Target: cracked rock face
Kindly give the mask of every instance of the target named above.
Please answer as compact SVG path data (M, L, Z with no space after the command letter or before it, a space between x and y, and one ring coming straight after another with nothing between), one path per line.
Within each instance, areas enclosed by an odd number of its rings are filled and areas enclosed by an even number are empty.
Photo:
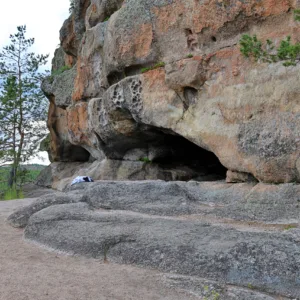
M171 0L167 1L145 0L108 1L100 0L77 0L74 11L61 30L61 50L57 51L53 66L56 70L64 64L73 68L56 77L52 82L45 82L43 87L52 103L51 112L62 109L61 117L67 125L63 130L51 122L52 147L57 161L65 161L60 157L65 157L61 145L67 145L71 153L82 147L81 160L88 161L87 155L99 161L106 159L123 160L126 155L139 162L141 156L133 157L132 153L145 153L148 158L152 148L164 150L155 152L154 160L162 160L169 157L171 146L164 141L166 136L180 137L206 151L212 152L225 168L236 174L247 174L237 178L255 178L261 182L279 183L300 181L299 142L300 122L299 91L300 65L286 68L280 63L275 64L257 63L243 57L239 50L239 40L242 34L255 34L262 40L270 39L278 43L288 35L295 41L299 41L300 32L299 25L293 18L293 10L300 4L296 1L281 0L217 1ZM154 65L158 66L146 72L141 70ZM201 151L197 161L203 161ZM78 161L76 155L68 161ZM65 59L57 59L63 55Z

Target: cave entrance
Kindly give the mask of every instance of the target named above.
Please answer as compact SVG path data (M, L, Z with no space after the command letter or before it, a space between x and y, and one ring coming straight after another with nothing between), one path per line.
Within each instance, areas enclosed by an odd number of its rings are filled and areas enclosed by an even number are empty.
M151 157L151 149L149 153L151 161L158 164L163 168L189 168L191 171L191 176L186 180L193 179L203 181L210 181L225 180L227 169L222 165L215 154L200 147L181 136L167 133L164 133L156 142L150 145L149 149L154 148L157 154Z
M123 160L140 161L154 164L145 167L149 172L157 167L165 174L170 174L163 178L173 178L171 180L189 180L193 179L201 181L210 181L225 180L227 169L221 163L215 154L202 148L171 130L160 128L147 124L136 123L133 119L129 111L122 109L115 112L116 125L120 121L126 120L131 121L130 131L126 132L126 136L122 131L119 135L113 135L111 141L107 139L102 149L108 158L114 160ZM122 122L120 126L124 126Z

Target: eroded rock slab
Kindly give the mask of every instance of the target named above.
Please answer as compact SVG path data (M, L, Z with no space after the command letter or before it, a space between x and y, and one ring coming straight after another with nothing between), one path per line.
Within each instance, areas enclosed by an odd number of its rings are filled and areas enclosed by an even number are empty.
M300 244L290 235L279 233L260 233L243 232L232 229L226 229L201 222L143 216L129 212L96 212L89 210L87 204L64 204L47 208L33 215L25 231L25 237L52 248L74 254L78 254L120 263L141 265L147 267L154 267L165 271L213 279L221 282L245 286L249 284L258 288L285 295L300 297L299 290L299 248ZM299 228L294 230L299 236Z
M300 233L299 226L299 186L291 184L279 185L249 184L238 184L230 185L223 182L166 182L162 181L114 182L102 182L75 184L68 193L49 195L10 216L8 221L15 226L25 226L25 238L34 242L57 250L118 263L139 265L159 269L179 276L177 283L192 292L209 297L219 294L220 299L274 299L279 295L292 299L299 298L300 271L299 266ZM193 276L187 288L184 276ZM205 280L210 283L204 285Z

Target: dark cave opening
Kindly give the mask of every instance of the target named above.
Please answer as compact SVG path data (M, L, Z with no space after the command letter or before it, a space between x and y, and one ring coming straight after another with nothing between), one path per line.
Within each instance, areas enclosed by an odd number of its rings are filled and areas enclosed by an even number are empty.
M161 147L162 151L161 150L162 155L158 155L152 159L152 162L159 164L162 168L166 168L187 167L193 171L193 178L196 179L208 181L221 180L225 179L227 170L220 162L215 154L200 147L181 136L177 135L165 134L161 139L152 145L157 148Z
M124 128L124 124L126 124L128 131L119 131L119 134L113 135L102 144L102 149L107 157L113 160L142 161L146 163L151 163L154 168L157 167L162 170L176 174L187 174L179 177L185 180L195 179L201 181L212 181L225 179L227 170L220 162L215 154L202 148L171 130L157 127L136 122L132 117L131 112L126 109L116 109L112 115L115 121L114 126L117 128ZM194 93L194 88L186 89L186 94L190 96L188 99L193 103Z

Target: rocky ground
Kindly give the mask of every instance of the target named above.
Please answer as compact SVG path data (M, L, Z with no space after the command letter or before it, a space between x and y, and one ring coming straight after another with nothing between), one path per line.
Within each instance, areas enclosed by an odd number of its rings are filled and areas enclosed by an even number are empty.
M101 182L78 184L66 193L57 192L45 195L9 216L8 223L17 228L25 228L25 237L26 241L63 253L75 255L71 257L48 253L22 242L20 229L12 229L4 225L7 230L1 231L16 236L5 238L12 241L26 245L21 247L11 246L21 252L37 253L45 259L41 264L51 265L50 274L61 271L64 264L68 264L64 278L70 284L70 279L76 285L99 283L100 277L102 287L107 287L100 294L104 298L92 298L96 288L99 296L99 286L93 288L91 294L83 299L119 299L118 296L109 296L108 287L120 289L113 276L121 277L122 289L127 292L127 281L134 282L132 291L129 284L129 296L121 299L196 299L246 299L300 299L300 264L299 249L300 243L299 216L299 185L289 184L280 185L252 184L227 184L223 182L170 182L158 181L124 182L103 181ZM78 278L66 273L76 270ZM32 267L32 263L27 257L23 257L27 264ZM41 266L43 274L48 277L48 270ZM144 274L143 283L135 283L142 278L139 272ZM131 269L132 281L126 272ZM132 266L145 267L143 271ZM146 287L150 296L144 296ZM7 250L10 256L16 251ZM3 203L2 210L10 204ZM146 270L158 270L164 274ZM88 277L82 274L96 274ZM102 284L103 276L106 284Z
M91 259L75 256L68 256L49 251L24 241L22 229L14 229L4 221L12 211L26 205L32 204L35 200L34 198L28 199L0 202L0 272L1 276L0 285L0 300L46 300L50 299L61 300L135 300L144 299L149 300L168 299L177 300L188 299L195 300L200 298L186 291L179 287L173 287L173 282L176 283L176 278L153 270L147 270L126 265L118 265L100 260Z

